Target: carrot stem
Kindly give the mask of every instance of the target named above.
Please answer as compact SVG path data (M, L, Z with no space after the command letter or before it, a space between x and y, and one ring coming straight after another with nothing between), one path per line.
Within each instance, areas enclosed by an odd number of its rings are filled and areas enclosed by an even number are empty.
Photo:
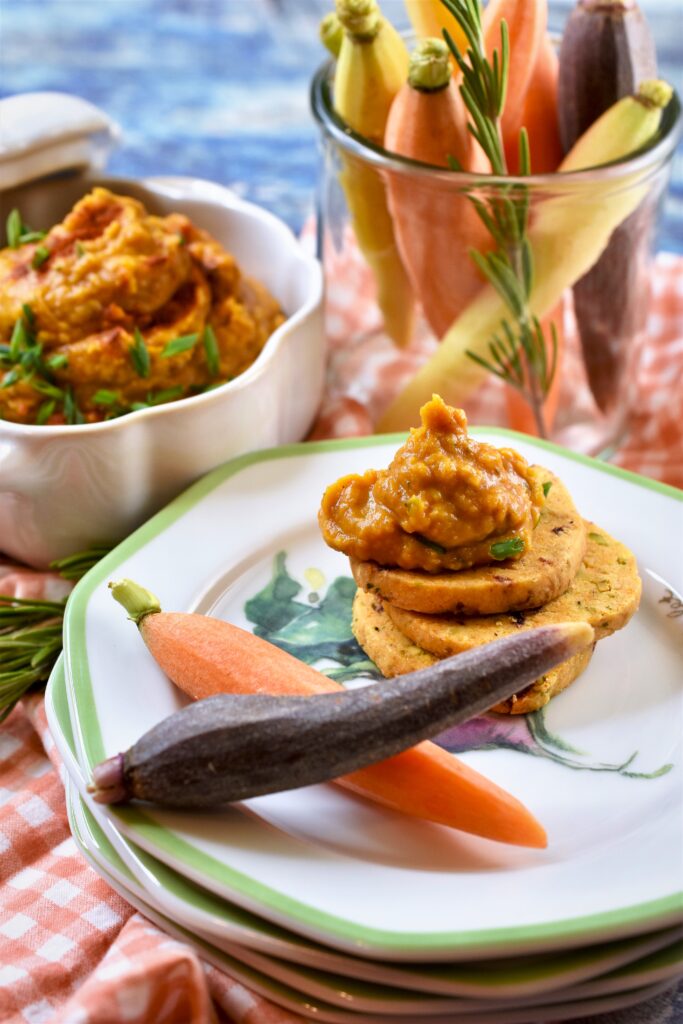
M410 86L415 89L428 92L439 91L447 86L451 76L451 69L450 52L446 44L441 40L434 38L428 38L419 42L411 54L409 63L408 80Z
M382 18L376 0L336 0L336 14L343 28L357 41L373 40L382 26Z
M121 604L129 614L129 618L139 626L143 618L148 615L161 612L161 606L159 600L151 591L128 579L124 579L116 582L110 582L109 587L115 600Z

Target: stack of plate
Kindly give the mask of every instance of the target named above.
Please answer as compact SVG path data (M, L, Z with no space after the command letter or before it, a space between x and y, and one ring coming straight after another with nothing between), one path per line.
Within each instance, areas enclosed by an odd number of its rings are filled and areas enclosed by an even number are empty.
M316 628L325 632L328 653L349 628L321 604L332 586L337 616L352 588L336 581L350 574L345 559L323 546L315 515L323 488L340 475L387 464L396 446L395 437L291 447L240 458L201 481L116 549L78 585L67 607L64 656L48 684L47 715L69 775L68 803L72 829L84 856L131 904L230 974L292 1012L328 1022L452 1021L461 1024L567 1020L647 1000L683 975L681 654L683 570L680 557L681 494L525 438L512 441L530 461L540 461L564 480L581 512L631 547L638 557L645 588L641 608L626 630L600 644L588 671L540 715L498 722L486 730L483 746L458 755L521 798L548 829L549 847L541 852L505 846L404 817L327 784L269 796L218 813L178 813L141 805L111 808L92 805L85 789L95 763L130 746L148 728L185 702L156 666L105 584L112 578L130 577L159 594L166 609L206 611L251 629L268 601L278 602L290 643ZM510 435L488 431L486 439L510 445Z

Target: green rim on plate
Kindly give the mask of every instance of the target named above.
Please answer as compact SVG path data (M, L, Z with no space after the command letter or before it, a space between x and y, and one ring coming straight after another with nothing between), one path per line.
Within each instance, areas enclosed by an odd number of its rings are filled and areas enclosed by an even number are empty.
M465 998L485 998L492 990L524 986L553 977L558 985L546 991L549 998L566 983L563 977L590 963L591 973L577 983L587 983L617 972L641 970L640 964L646 962L641 952L643 938L637 937L595 946L532 958L525 957L522 962L497 961L494 971L489 964L464 963L448 965L431 965L421 972L418 965L411 965L407 975L402 968L391 965L394 975L392 981L385 979L382 984L411 988L415 976L447 980L471 987L472 991L464 993L431 992L440 995L461 995ZM288 941L295 951L297 970L305 972L300 957L306 958L307 952L326 950L321 944L294 934L214 895L180 875L174 870L128 841L122 839L134 855L162 888L195 909L225 914L228 922L246 926L264 935ZM50 703L63 739L76 759L75 744L68 705L63 660L61 655L53 670L49 691ZM667 966L681 962L681 941L645 955L648 966ZM134 877L107 835L98 825L98 832L102 837L103 855L125 871L127 877ZM609 960L616 950L633 952L625 964L605 970L603 961ZM337 966L317 967L315 972L332 973L338 978L343 968L341 964ZM270 956L282 955L282 951L271 950L264 954ZM344 979L352 978L356 985L355 975L343 975ZM367 979L374 986L380 984L376 979ZM78 806L85 807L81 798ZM674 938L676 930L668 934Z

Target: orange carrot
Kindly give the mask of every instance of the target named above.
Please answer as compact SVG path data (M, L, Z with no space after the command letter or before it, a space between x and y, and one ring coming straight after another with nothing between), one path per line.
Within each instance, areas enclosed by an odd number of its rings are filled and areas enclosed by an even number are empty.
M526 127L529 140L531 159L531 173L536 174L552 173L557 170L563 158L563 151L560 138L558 111L558 88L559 60L551 40L546 35L542 42L526 95L521 123ZM511 174L519 173L519 148L517 139L509 138L504 141L508 168Z
M501 21L506 20L509 36L509 64L508 83L502 120L503 141L506 147L517 147L520 128L523 123L524 106L531 79L546 31L547 21L547 0L489 0L483 15L482 24L486 54L490 61L496 48L501 53Z
M402 259L431 328L439 339L482 285L482 276L469 256L469 248L484 251L492 246L491 238L468 199L451 185L390 172L387 176L387 190L396 239ZM385 149L436 167L447 167L452 156L464 169L484 173L491 169L468 130L465 105L452 78L448 46L438 39L426 39L419 44L411 56L408 80L393 101L385 133Z
M126 581L113 586L114 597L121 602L136 623L153 658L173 683L194 699L225 693L259 693L275 695L314 695L344 688L277 647L225 621L197 614L161 612L158 600L145 589ZM544 829L522 803L501 788L427 740L401 754L334 781L379 803L404 813L498 841L537 848L548 845Z

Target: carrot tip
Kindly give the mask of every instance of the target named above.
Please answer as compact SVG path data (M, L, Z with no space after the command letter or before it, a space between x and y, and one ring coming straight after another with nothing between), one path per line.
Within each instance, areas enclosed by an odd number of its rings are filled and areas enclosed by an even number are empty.
M124 774L124 759L122 754L117 754L98 764L93 770L93 780L86 788L96 802L104 804L118 803L128 798L128 794L125 787Z

